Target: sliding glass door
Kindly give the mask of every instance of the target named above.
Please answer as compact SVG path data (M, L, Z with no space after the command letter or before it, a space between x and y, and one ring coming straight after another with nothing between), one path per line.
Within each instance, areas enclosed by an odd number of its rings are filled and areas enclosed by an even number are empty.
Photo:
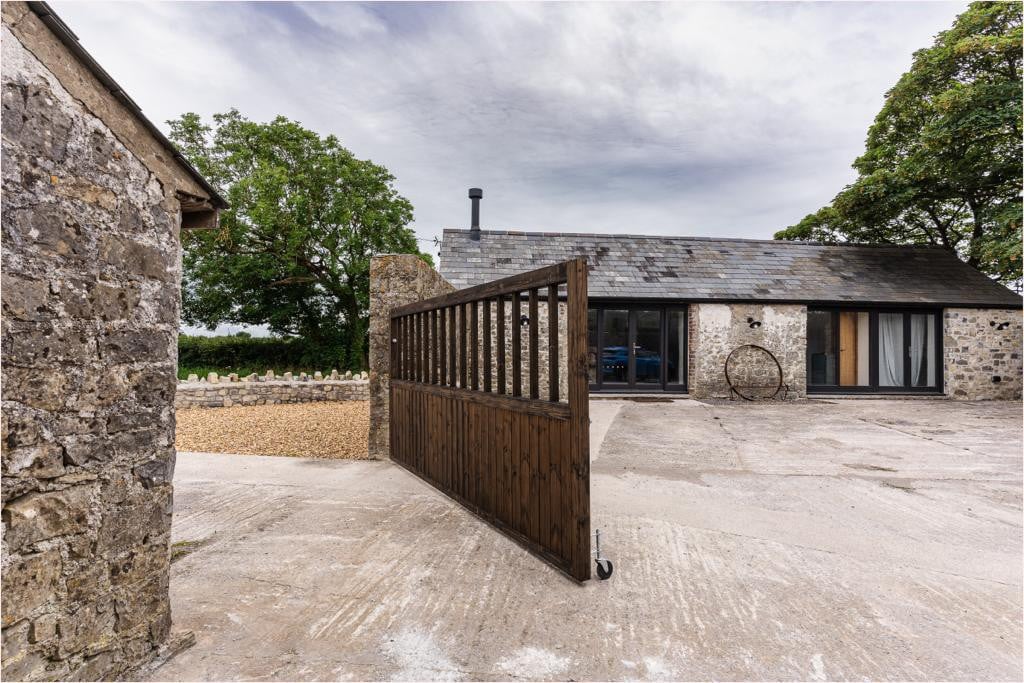
M904 324L904 313L880 313L878 317L879 325L878 337L879 359L878 386L883 387L903 387L905 383L904 378L904 365L903 360L905 355L903 330Z
M939 340L941 318L937 311L914 311L834 309L809 309L807 333L807 377L809 391L875 391L879 392L908 391L941 391L941 350Z
M681 307L637 304L608 304L593 304L588 313L589 374L592 391L684 391L686 379L686 309Z

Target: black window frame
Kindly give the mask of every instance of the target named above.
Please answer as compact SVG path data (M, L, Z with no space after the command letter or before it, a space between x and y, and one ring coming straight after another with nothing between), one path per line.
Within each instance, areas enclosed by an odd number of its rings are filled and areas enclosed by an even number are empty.
M689 303L661 303L630 300L605 300L597 301L590 299L587 311L596 311L596 336L595 381L589 384L590 391L596 393L688 393L689 357ZM635 310L659 311L660 338L662 361L660 383L637 385L635 379L635 363L633 354L629 354L630 364L627 376L631 379L626 383L604 383L600 365L604 331L604 311L609 310L627 310L629 324L628 343L631 348L636 340ZM668 383L668 313L676 310L682 314L681 324L684 330L681 354L683 361L680 371L681 383Z
M865 312L869 314L869 385L845 386L839 385L839 372L836 368L836 384L811 384L810 359L810 346L805 348L806 386L807 394L923 394L944 395L943 310L929 307L855 306L817 306L809 305L807 309L808 315L812 312L826 312L832 315L834 355L838 363L839 351L838 317L840 312ZM896 386L879 386L879 348L878 344L879 328L879 314L894 313L903 315L903 363L904 385ZM934 314L935 356L932 360L936 369L936 383L934 387L912 387L911 364L908 360L911 341L911 318L913 314Z

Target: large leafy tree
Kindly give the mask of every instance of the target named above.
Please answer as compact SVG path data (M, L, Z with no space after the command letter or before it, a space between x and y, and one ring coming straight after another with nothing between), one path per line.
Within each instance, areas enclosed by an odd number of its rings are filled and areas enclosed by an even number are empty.
M933 46L915 52L911 68L886 95L885 104L868 132L866 151L853 163L859 177L836 196L832 203L775 235L778 239L938 245L956 252L963 260L1005 283L1021 279L1022 101L1022 5L1018 2L975 2L956 19L952 28L939 34Z
M395 191L391 174L383 167L354 157L334 136L323 137L281 116L268 123L251 122L234 110L214 116L212 127L190 112L171 122L171 137L182 151L227 199L231 208L221 213L219 230L184 233L183 318L187 323L213 327L222 322L267 326L276 334L302 337L323 357L354 366L365 365L368 322L369 259L374 253L419 253L413 231L407 227L412 218L412 205Z

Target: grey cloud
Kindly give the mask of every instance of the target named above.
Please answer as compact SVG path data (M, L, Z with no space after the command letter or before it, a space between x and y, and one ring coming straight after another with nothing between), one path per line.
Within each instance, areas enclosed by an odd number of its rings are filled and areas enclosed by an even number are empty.
M912 53L949 25L965 3L748 3L590 4L392 3L370 4L201 3L123 4L56 2L56 6L86 46L157 122L190 110L206 115L235 106L255 120L283 114L323 133L334 133L356 154L387 166L416 208L415 228L427 247L442 227L465 225L468 215L467 186L484 187L484 224L492 228L765 237L818 208L854 177L849 165L862 150L864 136L885 92L909 65Z

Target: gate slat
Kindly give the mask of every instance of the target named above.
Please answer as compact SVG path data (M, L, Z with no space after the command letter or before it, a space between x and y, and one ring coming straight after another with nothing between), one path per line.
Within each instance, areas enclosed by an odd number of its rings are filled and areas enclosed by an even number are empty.
M459 386L463 388L467 388L467 308L468 304L464 304L459 307Z
M548 400L554 402L559 401L559 361L558 344L559 338L558 329L559 319L558 286L549 284L547 298L548 322L548 381L549 387Z
M539 319L538 292L537 288L530 288L529 293L528 316L529 320L528 333L528 356L529 378L529 398L534 399L539 399L539 355L538 351L539 339Z
M491 308L491 301L488 299L483 301L482 312L483 348L483 391L491 393L492 381L491 377L492 369Z
M499 296L496 301L496 327L497 379L497 393L502 394L506 394L506 380L505 371L506 367L505 318L505 300L503 296Z

